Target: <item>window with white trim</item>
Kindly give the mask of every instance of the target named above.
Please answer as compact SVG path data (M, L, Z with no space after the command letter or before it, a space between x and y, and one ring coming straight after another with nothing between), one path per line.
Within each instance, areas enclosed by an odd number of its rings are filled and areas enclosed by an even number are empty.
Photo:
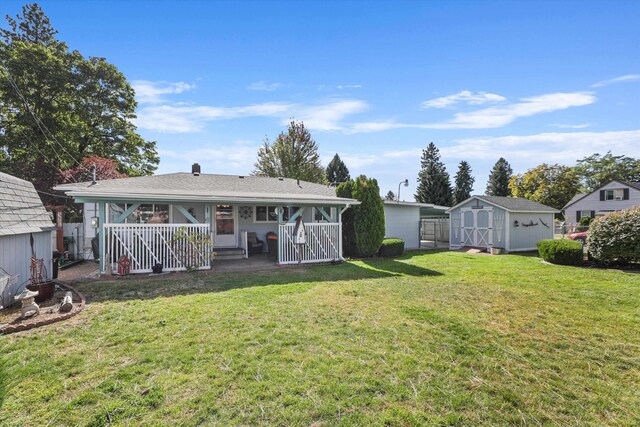
M581 211L580 212L580 219L585 218L591 218L591 211L589 210L583 210Z
M623 200L624 196L624 190L622 189L614 189L612 190L605 190L605 200Z
M254 222L259 223L276 223L278 220L278 209L283 209L283 216L282 214L283 221L288 221L290 217L296 213L299 209L299 207L281 207L273 206L259 205L255 207Z

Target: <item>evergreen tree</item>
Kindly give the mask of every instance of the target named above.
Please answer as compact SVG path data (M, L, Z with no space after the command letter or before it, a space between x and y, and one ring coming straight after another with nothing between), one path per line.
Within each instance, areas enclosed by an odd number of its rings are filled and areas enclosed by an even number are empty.
M394 201L396 200L396 196L394 192L390 190L386 195L385 198L385 200Z
M329 163L326 169L326 174L327 182L331 184L335 183L337 184L351 180L348 168L345 164L340 158L338 154L336 153L332 160Z
M353 198L359 200L361 205L353 206L346 210L342 217L343 225L343 238L345 254L360 257L370 257L376 254L384 238L385 232L385 219L383 202L379 195L380 191L377 180L361 175L357 179L340 184L336 190L336 194L340 197Z
M422 153L421 164L421 170L418 175L418 187L415 196L416 201L422 203L430 203L443 206L452 206L452 191L450 177L444 165L440 160L440 156L439 151L432 141Z
M267 139L258 152L258 157L253 175L273 177L281 177L304 180L309 182L322 183L326 182L325 169L321 166L317 145L310 133L305 127L303 122L298 122L291 120L286 133L282 131L271 145Z
M468 162L462 160L459 165L458 171L455 177L455 187L453 195L453 204L455 205L469 198L473 190L473 185L475 181L471 174L472 170Z
M486 195L491 196L511 196L511 190L509 187L509 182L513 173L512 169L507 161L501 157L495 164L490 174L487 184L486 191Z

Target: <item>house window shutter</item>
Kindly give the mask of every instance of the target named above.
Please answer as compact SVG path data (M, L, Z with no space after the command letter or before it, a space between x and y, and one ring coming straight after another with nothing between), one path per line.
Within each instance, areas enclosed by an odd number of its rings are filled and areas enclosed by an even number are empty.
M600 190L600 201L604 201L605 199L605 190Z
M623 200L629 200L629 188L625 188L624 190L623 188Z
M576 215L576 220L579 224L581 217L581 212L582 211L578 210Z
M590 217L591 219L595 218L595 211L591 210L593 211L590 211Z

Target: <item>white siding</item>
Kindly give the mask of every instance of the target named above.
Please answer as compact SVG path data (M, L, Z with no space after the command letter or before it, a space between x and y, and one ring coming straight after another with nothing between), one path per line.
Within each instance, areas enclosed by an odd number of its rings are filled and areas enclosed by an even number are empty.
M550 213L539 214L537 213L510 213L509 218L509 246L508 251L512 252L514 251L535 250L537 243L541 240L550 239L554 239L554 214ZM518 227L515 226L515 221L518 221ZM525 226L524 224L532 224L536 225Z
M29 234L18 234L20 235L0 236L0 266L11 275L19 275L17 282L13 285L5 290L2 296L4 303L0 302L0 305L8 306L13 303L13 297L22 284L29 280L30 276L30 260L32 255ZM37 258L43 258L47 274L47 278L52 279L52 254L53 248L51 238L51 232L41 232L39 233L33 233L34 241L34 250Z
M602 215L614 211L628 209L635 206L640 206L640 191L617 182L612 182L597 190L575 203L569 206L565 210L565 218L568 225L577 224L577 211L595 211L595 215ZM600 190L617 189L622 189L629 188L629 200L600 200Z
M420 245L419 237L420 215L420 210L419 206L412 206L400 205L396 206L389 204L384 204L386 237L396 237L405 240L405 249L417 249Z

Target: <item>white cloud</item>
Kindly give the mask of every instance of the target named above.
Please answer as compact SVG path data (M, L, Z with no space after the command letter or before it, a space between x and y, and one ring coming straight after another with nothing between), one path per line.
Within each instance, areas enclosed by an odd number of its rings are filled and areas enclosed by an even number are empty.
M443 158L460 158L462 152L466 158L475 159L496 159L501 156L506 158L510 161L519 160L535 166L535 164L546 162L572 164L578 159L598 152L603 153L610 150L616 153L623 154L634 157L640 156L640 144L636 144L640 137L640 130L624 131L592 132L557 132L518 136L486 137L469 138L457 140L453 144L440 149Z
M344 85L339 85L338 84L337 89L355 89L360 88L363 86L359 84L346 84Z
M452 119L448 121L437 123L412 124L389 121L356 123L347 128L347 133L374 132L402 128L435 129L477 129L498 128L508 125L519 118L566 109L572 107L588 105L596 102L596 98L593 94L586 92L574 92L570 93L555 93L526 98L522 98L519 102L496 107L490 107L475 111L469 112L456 113Z
M633 74L629 75L625 75L610 79L601 81L590 86L593 88L604 87L612 84L629 82L638 81L640 80L640 74Z
M195 85L182 82L150 81L144 80L137 80L130 82L135 91L137 101L142 104L145 103L159 103L164 101L163 95L178 94L194 89Z
M487 103L491 103L502 102L506 100L506 98L500 95L484 92L479 92L475 93L465 90L454 94L425 101L421 105L423 109L432 108L444 108L449 107L461 102L470 105L481 105Z
M283 87L282 83L275 82L273 83L269 83L265 81L260 81L252 83L247 87L248 90L257 91L265 91L270 92L275 91Z
M592 126L592 124L590 123L584 123L580 124L553 124L549 126L551 126L559 128L568 129L583 129Z
M179 151L160 149L158 150L161 158L161 170L163 162L181 165L177 170L190 171L189 166L196 162L200 163L203 167L203 173L235 173L232 171L246 171L243 173L249 173L252 169L257 157L257 152L259 146L250 141L236 141L232 143L220 144L220 147L206 147L193 150L185 150Z
M292 109L293 105L284 103L264 103L238 107L227 107L166 105L145 107L138 111L138 117L134 123L140 128L161 132L182 133L198 132L203 129L207 122L220 120L235 119L243 117L280 117Z
M202 131L208 122L253 117L272 117L277 119L285 126L291 117L304 122L307 128L320 131L334 131L341 130L340 121L349 115L361 112L368 108L368 104L359 100L341 100L312 106L280 102L263 103L237 107L196 106L188 105L152 105L141 108L137 113L138 117L134 122L139 128L168 133L189 133Z
M307 128L322 131L333 131L344 130L340 123L347 116L363 112L367 110L369 106L366 102L359 100L340 100L325 104L313 106L308 106L296 107L293 113L294 117L298 120L302 120Z

